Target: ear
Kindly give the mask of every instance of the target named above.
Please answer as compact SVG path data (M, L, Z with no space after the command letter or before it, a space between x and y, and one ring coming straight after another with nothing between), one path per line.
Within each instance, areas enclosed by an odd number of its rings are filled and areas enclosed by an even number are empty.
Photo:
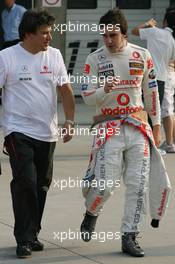
M31 39L36 35L33 33L25 33L25 38L27 39Z

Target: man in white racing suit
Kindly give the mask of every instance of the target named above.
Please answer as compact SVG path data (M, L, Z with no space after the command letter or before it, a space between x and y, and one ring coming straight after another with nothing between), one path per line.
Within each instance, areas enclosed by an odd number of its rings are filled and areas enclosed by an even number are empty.
M86 104L91 105L96 105L96 115L94 119L102 127L113 129L120 129L118 133L114 133L110 136L107 130L105 140L100 137L100 132L94 140L94 148L100 146L95 161L93 178L96 182L96 186L83 190L86 201L86 213L81 228L82 239L87 242L91 239L95 226L97 218L105 202L110 196L115 187L115 183L122 176L126 186L124 216L122 220L121 232L123 233L122 238L122 251L136 257L144 257L144 251L140 247L135 239L138 232L138 226L140 222L141 215L144 211L144 201L146 189L150 168L150 147L148 137L143 135L136 127L126 124L125 118L131 115L135 116L140 120L145 122L145 113L143 109L148 113L152 121L153 127L153 136L156 147L160 145L160 107L157 84L153 63L150 53L145 49L127 42L127 22L124 16L118 8L108 11L105 15L100 18L100 25L105 27L105 31L103 35L104 46L88 56L86 61L84 70L85 76L85 81L82 86L82 95ZM104 188L100 188L100 181L104 182ZM90 181L87 173L85 180ZM142 94L144 98L144 105L142 99Z

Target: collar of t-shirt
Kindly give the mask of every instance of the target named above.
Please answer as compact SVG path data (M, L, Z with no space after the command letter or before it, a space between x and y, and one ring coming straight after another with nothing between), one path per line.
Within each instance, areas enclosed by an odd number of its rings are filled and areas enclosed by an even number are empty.
M15 10L16 5L15 2L11 8L6 8L7 12L11 12L14 8Z

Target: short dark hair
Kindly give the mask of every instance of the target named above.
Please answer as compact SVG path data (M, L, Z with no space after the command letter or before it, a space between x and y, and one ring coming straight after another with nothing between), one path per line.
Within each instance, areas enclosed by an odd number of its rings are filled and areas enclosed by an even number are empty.
M164 19L165 22L166 20L168 27L170 27L173 31L173 36L175 39L175 7L173 6L172 6L168 8L167 7Z
M127 35L128 28L128 24L126 19L123 13L122 12L119 8L115 8L111 10L110 10L106 13L100 18L99 24L103 24L107 26L107 25L111 24L114 25L118 24L120 25L116 25L119 27L122 34Z
M52 26L56 18L47 11L43 9L38 9L40 10L29 10L25 12L22 18L21 22L19 26L19 36L22 41L25 37L26 32L27 33L31 33L35 34L40 26L45 25Z

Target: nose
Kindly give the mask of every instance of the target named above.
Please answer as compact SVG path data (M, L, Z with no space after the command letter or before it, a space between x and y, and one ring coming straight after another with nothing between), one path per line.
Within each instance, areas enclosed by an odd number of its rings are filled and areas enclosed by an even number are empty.
M112 43L112 39L109 35L106 39L107 43L110 44Z
M48 41L51 41L52 40L52 36L51 33L48 33L47 38Z

